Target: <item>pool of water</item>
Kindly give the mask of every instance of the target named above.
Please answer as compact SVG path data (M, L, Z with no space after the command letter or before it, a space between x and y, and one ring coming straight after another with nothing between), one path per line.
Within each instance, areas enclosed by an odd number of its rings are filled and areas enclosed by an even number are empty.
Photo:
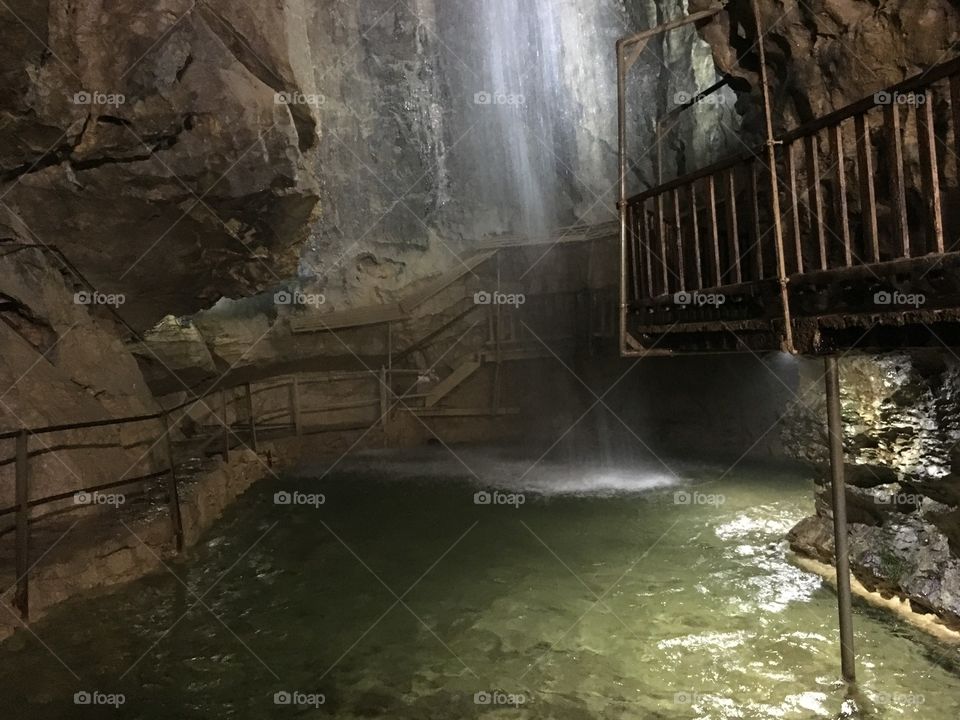
M32 629L0 646L0 704L13 718L351 718L444 719L483 717L565 719L596 718L957 718L960 713L960 663L957 652L876 611L858 606L855 620L860 684L854 695L839 681L835 597L819 580L789 564L783 535L812 508L812 482L797 471L683 465L639 464L605 468L532 462L503 452L437 449L363 454L334 468L256 485L199 544L164 572L95 599L76 600L58 607Z

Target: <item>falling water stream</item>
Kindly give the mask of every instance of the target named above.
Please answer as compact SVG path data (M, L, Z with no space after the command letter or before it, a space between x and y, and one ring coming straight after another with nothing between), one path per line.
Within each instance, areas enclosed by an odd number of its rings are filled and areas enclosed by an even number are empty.
M244 496L197 546L163 572L97 598L72 600L0 647L0 678L5 716L16 718L413 718L833 718L837 717L955 719L960 708L957 650L936 643L888 616L858 604L856 618L860 687L853 699L839 681L835 598L821 581L791 565L782 537L795 521L811 511L812 483L797 471L684 465L561 465L503 452L436 448L422 451L370 453L345 461L326 476L312 469L280 482L263 481ZM76 692L123 694L119 709L73 705Z

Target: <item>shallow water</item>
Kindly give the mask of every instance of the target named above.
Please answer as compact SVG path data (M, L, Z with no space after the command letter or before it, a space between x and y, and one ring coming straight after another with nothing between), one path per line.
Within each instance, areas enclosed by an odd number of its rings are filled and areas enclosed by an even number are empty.
M321 480L322 469L279 483L263 482L246 495L199 545L165 572L98 599L69 602L35 625L36 638L24 634L0 647L1 706L14 718L445 718L795 718L844 717L953 719L960 715L958 654L877 611L858 606L855 620L861 694L850 699L839 677L835 597L819 580L789 564L782 536L812 505L812 484L794 471L685 466L563 467L498 453L439 449L413 453L372 453L339 465ZM94 693L97 702L124 701L118 708L73 704L76 692ZM293 494L302 504L275 504L277 492Z

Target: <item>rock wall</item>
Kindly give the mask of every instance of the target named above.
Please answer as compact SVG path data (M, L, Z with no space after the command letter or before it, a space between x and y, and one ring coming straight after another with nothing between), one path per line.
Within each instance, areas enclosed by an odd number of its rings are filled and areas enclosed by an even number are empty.
M316 176L307 170L306 156L319 144L317 119L310 104L277 102L277 93L286 97L315 94L313 66L304 30L305 4L300 0L239 5L221 0L165 0L155 3L12 0L0 10L0 61L5 69L0 79L0 198L0 235L59 246L103 292L126 294L125 316L144 329L167 313L184 314L212 304L223 295L248 293L295 271L301 242L318 200Z
M934 613L960 629L960 453L956 450L960 435L960 361L954 355L928 352L874 357L848 357L841 362L841 378L851 562L853 573L867 589L909 599L915 610ZM816 515L803 520L789 535L794 550L827 563L833 559L832 512L825 421L825 403L819 364L809 364L800 385L807 405L795 404L788 415L783 440L789 454L812 463L817 469ZM811 447L809 437L821 439Z
M97 309L77 301L76 292L45 251L0 244L0 307L0 339L0 431L148 414L155 412L157 407L133 356L129 354L112 321L95 313ZM61 432L31 438L30 498L38 498L143 475L155 469L153 441L161 431L157 423L149 422L136 425ZM14 505L14 441L4 440L0 442L0 508ZM36 509L38 514L52 511L56 505ZM14 518L8 515L3 522L8 525Z

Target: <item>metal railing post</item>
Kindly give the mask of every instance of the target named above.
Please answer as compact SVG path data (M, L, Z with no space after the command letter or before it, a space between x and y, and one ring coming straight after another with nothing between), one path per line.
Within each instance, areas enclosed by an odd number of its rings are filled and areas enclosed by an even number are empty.
M836 357L827 357L826 362L826 389L830 446L831 479L839 619L841 650L842 676L846 682L855 682L855 659L852 620L852 608L845 491L843 438L843 428L840 399L839 363Z
M245 389L249 429L251 437L251 447L254 452L259 452L253 397L251 384L247 382Z
M764 105L767 155L767 162L770 174L771 200L771 208L776 248L777 271L784 326L784 351L795 354L791 313L789 301L788 277L786 271L786 264L779 192L779 181L776 162L776 141L774 131L769 80L764 41L764 31L757 0L752 0L752 8L755 19L758 40L757 44L759 53L761 86Z
M222 451L224 462L229 462L230 442L229 435L230 431L227 413L228 409L227 405L226 392L223 388L220 392L221 420L223 428L222 438L223 446Z
M15 491L17 508L16 515L16 547L15 570L17 579L14 602L25 622L29 616L29 468L29 435L27 429L22 429L16 438L16 486Z
M297 437L302 436L302 431L300 401L300 393L298 376L294 375L290 388L290 398L291 420Z
M178 553L182 552L184 544L182 518L180 508L178 486L176 474L176 466L172 442L170 435L171 427L168 415L165 411L162 415L162 420L169 471L167 475L167 496L173 536L175 547Z

